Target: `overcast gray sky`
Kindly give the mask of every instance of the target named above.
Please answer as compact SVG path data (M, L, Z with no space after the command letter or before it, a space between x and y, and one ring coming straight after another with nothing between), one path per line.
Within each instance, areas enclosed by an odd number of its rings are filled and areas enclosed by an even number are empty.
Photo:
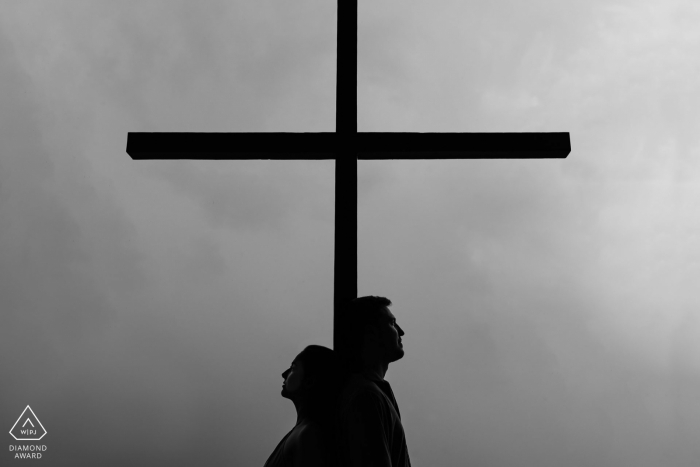
M359 163L359 293L389 296L404 335L405 359L392 364L387 374L400 405L411 459L414 466L585 467L685 467L697 464L700 427L700 322L692 284L700 277L698 92L700 8L693 1L510 0L377 0L359 3L358 127L365 131L569 131L573 150L567 159L552 161L387 161ZM0 330L0 422L8 431L28 403L46 428L44 465L262 465L297 417L292 403L280 396L283 370L307 344L332 345L333 162L225 161L132 161L124 150L128 131L334 131L336 2L327 0L137 1L3 1L0 19L0 291L3 321Z

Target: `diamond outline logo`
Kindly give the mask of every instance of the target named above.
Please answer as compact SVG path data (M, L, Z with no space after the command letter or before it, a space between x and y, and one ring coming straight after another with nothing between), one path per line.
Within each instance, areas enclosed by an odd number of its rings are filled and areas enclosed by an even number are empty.
M17 441L37 441L42 439L47 433L46 429L43 426L29 405L27 406L14 424L9 432ZM30 438L18 438L14 435L13 431L17 425L22 419L26 413L28 409L36 421L39 425L43 431L43 434L37 438L38 437ZM27 415L27 420L30 420L28 417ZM25 423L26 426L26 420Z

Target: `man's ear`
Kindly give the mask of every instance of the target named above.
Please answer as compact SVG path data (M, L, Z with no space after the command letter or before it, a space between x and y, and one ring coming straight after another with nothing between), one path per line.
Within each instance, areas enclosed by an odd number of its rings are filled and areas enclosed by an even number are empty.
M378 340L378 331L375 326L369 325L365 325L364 329L365 335L365 340L369 340L370 342L374 342Z

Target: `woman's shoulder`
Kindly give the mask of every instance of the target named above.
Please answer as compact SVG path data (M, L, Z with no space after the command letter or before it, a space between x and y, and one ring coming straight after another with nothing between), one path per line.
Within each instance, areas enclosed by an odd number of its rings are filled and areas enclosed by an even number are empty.
M308 421L301 424L296 427L295 432L291 440L293 455L295 461L295 465L312 466L325 466L325 452L327 444L324 439L324 431L322 426L316 422L312 421Z
M323 428L317 421L308 420L297 425L292 431L287 442L293 446L304 444L313 444L314 441L321 439L324 432Z
M308 420L301 424L298 428L297 438L301 441L311 441L320 440L324 433L324 429L322 425L318 422L313 420Z

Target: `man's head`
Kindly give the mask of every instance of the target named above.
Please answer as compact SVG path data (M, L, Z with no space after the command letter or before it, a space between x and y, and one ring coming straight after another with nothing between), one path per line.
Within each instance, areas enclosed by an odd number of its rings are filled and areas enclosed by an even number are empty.
M341 355L352 370L358 370L366 364L368 360L383 362L387 364L399 360L404 356L404 352L400 337L405 334L396 322L396 318L388 308L391 304L390 300L384 297L368 296L353 299L343 311L341 322Z

